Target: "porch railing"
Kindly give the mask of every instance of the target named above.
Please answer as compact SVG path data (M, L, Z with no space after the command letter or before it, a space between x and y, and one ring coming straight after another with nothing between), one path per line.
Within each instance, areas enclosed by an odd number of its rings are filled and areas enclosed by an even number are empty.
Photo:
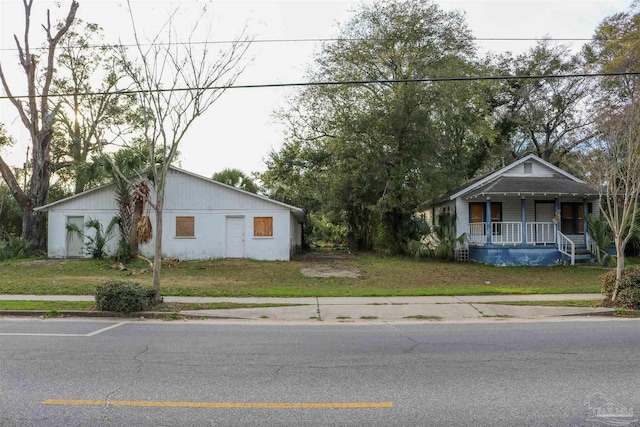
M498 245L518 245L523 243L523 227L521 222L491 222L491 243ZM555 224L551 222L532 222L526 224L527 235L526 244L531 245L555 245L557 240L556 233ZM487 244L487 222L469 223L469 244L479 246Z
M543 244L543 245L556 243L556 228L554 222L527 222L527 244Z
M575 243L565 235L559 231L557 231L558 247L559 252L570 257L571 265L575 265Z
M492 222L492 243L498 245L516 245L522 243L522 222Z
M484 221L479 223L469 223L470 230L469 235L469 244L474 245L484 245L487 243L486 228L487 225Z

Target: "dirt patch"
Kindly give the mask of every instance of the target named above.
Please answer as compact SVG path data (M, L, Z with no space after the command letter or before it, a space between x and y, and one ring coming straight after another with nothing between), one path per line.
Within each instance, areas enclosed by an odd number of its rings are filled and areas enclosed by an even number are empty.
M346 267L326 265L319 265L311 267L303 268L299 271L306 277L322 277L326 278L331 277L354 278L360 278L361 276L359 269L354 267Z
M18 263L18 265L29 266L44 266L49 265L66 263L68 261L65 259L38 259L40 260L35 260L22 262Z
M310 262L316 264L309 267L302 268L300 271L306 277L318 277L327 278L331 277L348 278L360 278L361 274L358 268L352 267L341 266L339 262L334 264L334 261L346 261L356 259L355 255L347 251L342 251L341 250L328 252L311 252L305 253L302 257L304 261Z

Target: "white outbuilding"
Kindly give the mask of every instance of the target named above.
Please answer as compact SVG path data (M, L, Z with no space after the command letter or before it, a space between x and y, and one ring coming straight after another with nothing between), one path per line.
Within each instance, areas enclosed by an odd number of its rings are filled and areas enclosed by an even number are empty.
M181 260L195 260L225 258L246 258L260 260L288 260L302 245L302 226L304 214L302 209L233 187L175 167L171 167L166 179L163 225L162 253L164 258L177 258ZM118 212L113 185L105 185L41 207L35 210L48 213L48 257L53 258L71 258L88 257L85 248L88 238L83 241L74 233L68 231L67 224L74 224L81 228L89 220L99 220L105 229ZM115 254L118 243L117 227L107 245L107 254ZM153 257L154 240L139 247L142 256ZM151 209L148 213L151 223L155 225L155 212Z

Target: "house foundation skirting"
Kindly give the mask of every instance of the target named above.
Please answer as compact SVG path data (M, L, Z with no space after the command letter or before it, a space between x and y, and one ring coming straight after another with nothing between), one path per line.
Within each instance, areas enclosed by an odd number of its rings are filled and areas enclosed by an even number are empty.
M562 264L562 256L555 245L547 247L541 246L521 246L517 247L511 246L502 246L493 245L489 246L469 246L469 258L471 261L488 264L502 266L552 266Z

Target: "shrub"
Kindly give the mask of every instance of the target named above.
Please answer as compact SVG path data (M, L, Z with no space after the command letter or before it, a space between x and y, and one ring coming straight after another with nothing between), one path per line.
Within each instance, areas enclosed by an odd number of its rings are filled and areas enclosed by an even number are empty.
M456 237L456 228L457 216L454 214L440 214L437 223L432 227L428 224L424 218L414 219L413 222L416 229L416 235L420 238L409 241L407 248L407 253L417 257L431 257L443 260L453 260L455 257L455 251L458 247L467 245L468 237L466 233L462 233L460 236Z
M19 237L14 236L10 236L5 240L0 240L0 261L8 259L17 258L24 258L29 256L30 252L29 245L21 240Z
M623 270L621 279L619 285L616 301L618 305L630 308L640 309L640 266L628 266ZM611 270L602 276L602 294L610 301L616 285L616 270Z
M153 290L142 288L138 283L115 280L111 280L96 289L95 296L96 306L98 310L119 312L127 314L134 312L143 311L152 306L155 300Z

